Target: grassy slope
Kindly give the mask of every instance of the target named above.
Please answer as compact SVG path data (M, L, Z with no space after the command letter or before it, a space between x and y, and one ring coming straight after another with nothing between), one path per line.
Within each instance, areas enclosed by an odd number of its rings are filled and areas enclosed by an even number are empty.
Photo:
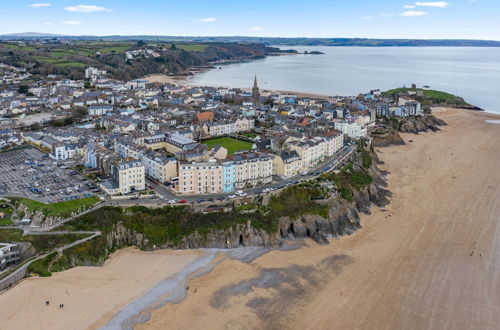
M16 229L0 229L0 242L30 242L33 246L37 252L47 252L53 249L70 243L88 236L90 235L85 234L81 234L47 235L31 235L23 236L22 230Z
M201 44L175 44L175 45L177 49L181 49L190 52L203 52L208 46L209 45Z
M466 104L463 99L455 95L448 93L440 91L434 90L421 89L403 88L398 88L389 90L382 93L382 95L387 96L391 96L398 94L405 94L409 92L423 91L424 95L420 101L424 103L440 104L444 103L453 104ZM415 97L418 99L420 97Z
M13 224L11 218L11 214L12 216L13 209L9 207L9 208L4 209L0 209L0 212L2 212L6 214L6 216L4 219L0 220L0 226L12 225Z
M253 144L249 142L239 140L227 137L223 137L221 138L216 138L203 141L204 142L202 143L207 145L209 149L213 148L215 146L219 145L227 149L229 154L233 154L238 151L250 150L252 148Z
M85 67L86 64L69 60L71 56L80 56L87 57L96 54L96 52L100 52L101 54L118 53L122 53L134 47L133 43L124 42L122 43L83 43L71 48L63 45L57 46L51 45L51 48L39 47L38 50L47 52L47 55L39 56L33 56L33 59L40 63L46 63L61 67ZM1 43L0 47L28 52L37 50L32 46L20 46L12 44Z
M32 200L24 198L12 198L17 202L19 202L26 205L30 211L34 211L41 210L45 215L50 216L57 216L66 217L70 216L72 212L78 211L81 207L88 209L100 201L97 197L88 197L88 198L66 201L50 204L46 204Z

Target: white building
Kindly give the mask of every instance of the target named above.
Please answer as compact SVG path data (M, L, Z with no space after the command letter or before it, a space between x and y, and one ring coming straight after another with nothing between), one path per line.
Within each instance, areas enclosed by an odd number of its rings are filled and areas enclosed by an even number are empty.
M132 161L123 161L113 166L113 178L111 182L110 181L104 182L101 186L107 193L112 195L117 194L125 194L145 190L145 168L141 161L134 160Z
M101 116L113 111L113 106L109 105L94 105L88 107L88 114L91 116Z
M20 254L18 246L16 244L6 243L0 243L0 270L2 270L9 266L13 264L17 264L20 259Z
M85 78L87 79L96 80L102 76L104 76L108 73L104 70L100 70L96 68L90 67L85 70Z
M346 135L351 138L356 139L362 138L367 136L367 129L362 127L358 122L350 121L341 121L339 122L335 122L335 129L336 129L340 131L345 135Z

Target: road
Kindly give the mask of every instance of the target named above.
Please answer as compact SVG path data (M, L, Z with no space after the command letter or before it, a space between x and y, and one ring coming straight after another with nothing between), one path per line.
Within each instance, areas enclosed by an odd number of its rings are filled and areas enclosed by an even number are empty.
M262 193L267 189L281 189L288 185L297 183L298 180L307 181L315 178L324 172L336 169L353 151L351 146L345 146L333 157L321 163L309 171L307 175L298 175L284 179L276 176L273 179L273 183L268 184L249 189L243 190L248 195L257 195ZM189 203L195 202L201 198L212 199L216 200L225 199L234 194L234 192L230 193L226 193L197 195L183 195L174 193L171 189L161 184L155 184L152 180L147 180L147 182L161 198L167 201L170 200L185 200ZM114 200L112 205L131 205L140 204L141 200L145 200L148 198L142 198L139 200ZM150 200L151 204L155 202L154 200Z

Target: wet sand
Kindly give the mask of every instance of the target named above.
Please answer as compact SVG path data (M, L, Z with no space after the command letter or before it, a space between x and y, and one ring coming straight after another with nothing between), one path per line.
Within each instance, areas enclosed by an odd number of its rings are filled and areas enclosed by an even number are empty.
M11 289L0 294L0 329L52 329L83 329L94 328L102 325L110 319L124 306L142 296L144 292L162 280L182 270L202 255L203 251L173 251L143 252L131 248L118 251L101 267L78 267L59 273L53 273L52 277L44 278L30 278L22 281ZM64 304L64 308L60 309L58 304ZM49 300L49 307L44 303Z
M380 167L390 172L388 180L395 197L386 209L373 209L373 215L362 215L363 229L351 236L332 241L330 245L322 247L308 241L309 246L293 251L273 251L246 265L234 259L224 261L208 274L191 281L188 297L180 304L168 304L154 311L149 321L136 327L140 329L261 329L497 329L500 322L500 200L500 125L486 123L485 120L497 120L498 116L478 112L449 109L436 109L435 114L449 123L441 132L417 135L405 135L406 145L378 150L385 164Z

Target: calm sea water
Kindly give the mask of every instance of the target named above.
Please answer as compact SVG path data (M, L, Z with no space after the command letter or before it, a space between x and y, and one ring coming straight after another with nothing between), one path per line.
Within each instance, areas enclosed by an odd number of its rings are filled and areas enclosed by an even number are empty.
M479 106L487 111L500 113L500 48L444 47L379 47L375 48L359 47L297 47L292 46L280 48L291 48L301 51L319 50L326 55L298 55L270 57L260 60L222 65L222 69L215 69L200 74L192 78L192 82L197 85L216 86L226 86L248 88L252 86L254 74L258 76L260 87L264 89L283 90L330 95L354 95L374 89L384 90L414 83L419 86L428 85L432 88L449 92L465 98L469 103Z

